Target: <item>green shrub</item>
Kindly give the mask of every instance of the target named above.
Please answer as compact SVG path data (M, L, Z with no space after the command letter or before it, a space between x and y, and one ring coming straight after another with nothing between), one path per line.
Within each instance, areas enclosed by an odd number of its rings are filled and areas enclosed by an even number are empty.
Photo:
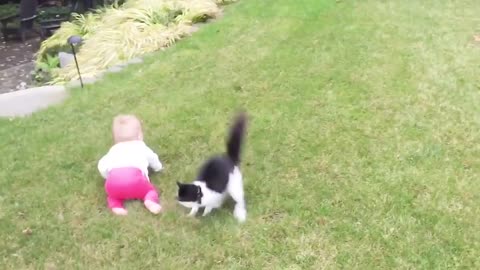
M47 55L45 61L38 63L37 64L35 68L35 74L34 78L37 83L45 83L51 80L52 80L52 75L54 71L58 69L60 64L60 61L58 56L53 56Z

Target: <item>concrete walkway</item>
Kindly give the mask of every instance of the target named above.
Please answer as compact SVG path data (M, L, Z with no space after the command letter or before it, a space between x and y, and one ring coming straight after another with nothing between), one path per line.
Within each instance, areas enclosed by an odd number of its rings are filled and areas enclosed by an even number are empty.
M68 93L63 86L44 86L42 87L33 88L2 94L0 94L0 117L14 117L30 115L32 113L52 105L60 103L68 97Z

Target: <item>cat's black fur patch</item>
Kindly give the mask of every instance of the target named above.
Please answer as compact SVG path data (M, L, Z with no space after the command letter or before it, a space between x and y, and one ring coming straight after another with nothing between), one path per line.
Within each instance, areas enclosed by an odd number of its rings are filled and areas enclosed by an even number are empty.
M219 193L225 192L228 184L230 173L232 173L235 167L239 165L240 162L241 148L245 131L246 121L246 115L242 113L237 116L231 128L226 147L227 149L226 154L212 157L202 165L196 178L196 181L204 182L209 189ZM197 193L198 186L193 184L183 184L177 182L178 188L178 201L191 202L200 201L201 199Z
M195 185L186 184L182 184L178 182L177 181L178 189L178 195L177 199L180 201L189 202L200 202L203 195L201 191L201 188Z
M211 190L222 193L226 190L229 179L229 175L233 172L234 168L234 164L230 158L226 156L217 156L212 158L205 163L200 170L196 180L197 181L205 182L207 187Z

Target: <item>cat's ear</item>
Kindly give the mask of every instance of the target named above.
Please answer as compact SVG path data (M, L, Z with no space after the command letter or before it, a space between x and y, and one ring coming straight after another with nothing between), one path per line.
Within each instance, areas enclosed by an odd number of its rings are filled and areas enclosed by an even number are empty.
M180 182L176 181L177 186L180 188L182 185Z

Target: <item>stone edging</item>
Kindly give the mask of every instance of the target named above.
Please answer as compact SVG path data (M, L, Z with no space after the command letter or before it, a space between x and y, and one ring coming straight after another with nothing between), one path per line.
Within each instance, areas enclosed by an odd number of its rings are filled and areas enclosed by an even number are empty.
M68 97L68 93L65 88L66 87L55 85L57 86L47 86L31 88L3 94L0 95L0 117L12 117L27 116L35 112L46 108L52 105L60 103Z

